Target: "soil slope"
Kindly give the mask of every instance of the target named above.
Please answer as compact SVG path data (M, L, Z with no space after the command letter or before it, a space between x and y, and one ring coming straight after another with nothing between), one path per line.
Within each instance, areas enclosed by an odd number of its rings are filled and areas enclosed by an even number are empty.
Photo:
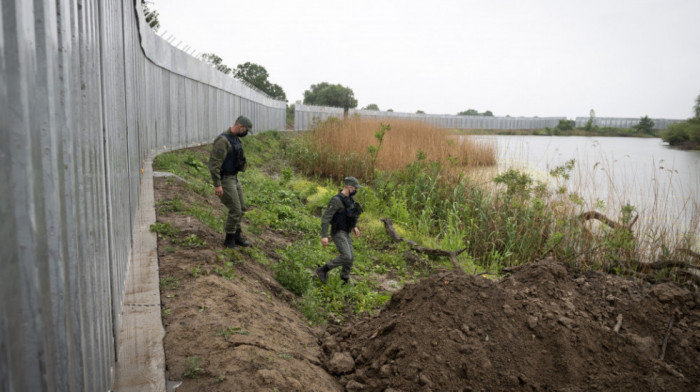
M450 272L431 277L398 292L378 316L343 328L329 329L322 346L330 364L334 358L336 366L343 359L354 363L353 369L327 366L348 390L387 391L482 391L505 390L560 391L622 390L649 391L700 391L700 296L672 283L652 286L597 273L572 274L562 264L549 260L521 267L510 276L500 281ZM661 354L671 319L672 323L662 360ZM619 332L613 331L621 318Z

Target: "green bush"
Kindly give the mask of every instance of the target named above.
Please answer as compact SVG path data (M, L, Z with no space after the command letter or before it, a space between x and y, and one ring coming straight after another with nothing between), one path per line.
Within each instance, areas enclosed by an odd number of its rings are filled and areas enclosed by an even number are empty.
M682 122L669 125L665 131L661 133L662 140L673 146L689 142L696 143L700 143L700 118L694 118Z
M303 262L295 258L286 258L281 260L273 268L275 275L275 279L286 288L292 292L300 296L306 293L312 282L312 274L310 270L306 268Z

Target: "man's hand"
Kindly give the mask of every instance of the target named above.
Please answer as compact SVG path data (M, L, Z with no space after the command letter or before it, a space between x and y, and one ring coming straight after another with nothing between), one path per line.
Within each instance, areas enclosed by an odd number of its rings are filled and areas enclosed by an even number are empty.
M222 196L223 194L223 190L222 186L219 186L215 187L215 194L218 196Z
M325 237L321 239L321 244L324 246L328 246L329 242L328 238L326 237Z
M354 232L356 236L357 237L361 236L360 235L360 232L358 228L356 227L354 228Z

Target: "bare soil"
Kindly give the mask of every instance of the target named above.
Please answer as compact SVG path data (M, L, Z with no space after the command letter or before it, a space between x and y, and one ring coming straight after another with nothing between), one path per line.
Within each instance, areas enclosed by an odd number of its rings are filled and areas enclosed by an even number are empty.
M594 272L578 273L553 260L542 260L520 268L499 281L453 272L442 272L399 290L377 315L355 320L341 327L311 328L294 306L297 297L278 284L269 269L244 255L234 266L235 275L230 281L214 271L224 265L219 259L223 236L194 219L178 213L161 213L157 208L157 220L180 228L179 240L194 234L208 242L204 247L188 248L167 238L159 238L158 249L161 279L171 276L179 281L179 287L161 287L161 305L170 312L163 316L167 379L184 381L177 391L482 391L505 390L551 391L633 390L638 391L700 391L700 296L697 291L670 282L652 285ZM181 182L155 178L155 200L181 199L202 202L202 196L186 191ZM278 232L267 231L257 236L248 236L254 246L262 249L273 262L278 257L274 250L283 248L295 239ZM193 370L188 358L201 357L195 379L183 376ZM223 214L224 208L213 194L205 200Z

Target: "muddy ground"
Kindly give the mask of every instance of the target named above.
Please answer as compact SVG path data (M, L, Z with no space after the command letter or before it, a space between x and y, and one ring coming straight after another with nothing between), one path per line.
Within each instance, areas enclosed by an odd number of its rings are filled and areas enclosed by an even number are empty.
M498 390L555 391L700 391L700 296L696 290L669 282L652 285L597 273L579 273L554 260L543 260L520 268L499 281L453 272L443 272L401 289L377 315L353 321L344 326L310 327L294 306L296 297L276 282L270 269L244 256L222 275L221 246L222 236L193 218L157 207L157 222L167 222L181 230L175 242L166 237L158 238L160 279L169 278L170 286L161 286L167 379L183 381L177 391L492 391ZM179 197L185 201L202 201L202 197L186 190L181 182L155 178L156 202ZM263 250L272 263L279 257L274 251L295 240L279 232L267 231L250 239L254 247ZM184 240L193 233L208 243L196 248L186 247ZM213 194L204 201L223 214L223 207Z

